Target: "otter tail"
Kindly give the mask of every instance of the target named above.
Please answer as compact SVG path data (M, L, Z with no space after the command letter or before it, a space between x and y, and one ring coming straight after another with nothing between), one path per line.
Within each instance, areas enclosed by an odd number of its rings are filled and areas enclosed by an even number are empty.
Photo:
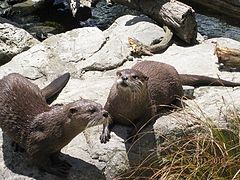
M180 74L181 82L182 80L182 85L187 85L196 87L205 86L222 86L231 87L240 86L240 83L236 83L220 79L221 78L213 78L205 76L195 75Z
M50 104L57 98L59 94L66 85L69 80L70 76L70 73L66 73L62 75L61 76L54 80L47 86L41 90L43 95L45 98L48 104Z

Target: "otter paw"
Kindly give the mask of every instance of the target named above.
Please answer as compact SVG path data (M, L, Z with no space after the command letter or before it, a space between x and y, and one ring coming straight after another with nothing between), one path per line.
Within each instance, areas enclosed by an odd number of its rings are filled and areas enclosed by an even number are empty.
M100 142L103 143L107 143L110 139L111 138L110 133L104 133L100 135Z

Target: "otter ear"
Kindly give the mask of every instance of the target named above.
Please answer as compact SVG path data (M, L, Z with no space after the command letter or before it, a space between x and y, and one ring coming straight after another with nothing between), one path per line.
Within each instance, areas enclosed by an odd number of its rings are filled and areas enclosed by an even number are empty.
M121 76L121 70L118 70L116 73L117 76Z

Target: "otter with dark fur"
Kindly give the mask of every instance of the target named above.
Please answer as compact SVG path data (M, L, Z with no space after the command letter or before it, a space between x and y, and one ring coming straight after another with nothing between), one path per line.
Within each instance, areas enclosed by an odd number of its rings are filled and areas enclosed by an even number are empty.
M125 69L117 72L118 79L111 89L106 103L104 108L108 111L112 118L112 122L127 125L133 125L134 127L129 135L132 136L136 134L142 127L145 124L160 112L164 107L174 105L179 105L180 100L183 95L183 90L182 85L188 85L196 87L203 86L226 86L231 87L240 86L240 83L236 83L223 80L222 79L212 78L205 76L179 74L173 66L163 63L152 61L142 61L133 66L131 69ZM100 139L103 144L110 140L110 131L109 126L104 125L103 132Z
M48 86L41 91L36 85L32 83L20 74L11 74L0 80L0 126L4 132L20 146L25 149L27 153L33 160L39 168L56 175L61 176L67 176L71 165L65 161L59 159L58 155L59 155L61 149L65 146L76 136L81 132L88 127L101 124L106 122L110 119L108 113L103 109L101 105L92 101L83 99L61 106L53 106L51 107L47 104L46 99L50 98L56 94L53 92L58 92L56 86L60 85L59 81L54 81ZM61 82L65 82L66 78L63 78Z

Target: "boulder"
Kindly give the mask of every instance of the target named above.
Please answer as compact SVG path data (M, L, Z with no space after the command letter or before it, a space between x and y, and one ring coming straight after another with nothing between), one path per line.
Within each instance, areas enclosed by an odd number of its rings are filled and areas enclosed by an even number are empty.
M224 38L220 38L205 40L201 43L197 45L189 47L184 47L174 44L161 54L157 54L151 57L136 58L131 56L127 40L129 36L137 39L146 44L150 44L153 39L163 37L163 29L154 24L150 19L144 16L128 16L121 17L115 21L111 27L103 32L96 28L92 27L77 29L53 36L38 44L26 51L16 56L8 63L0 67L0 77L12 72L17 72L22 74L30 79L35 83L42 87L61 74L65 71L71 72L71 79L67 85L54 103L64 103L76 100L81 97L93 100L99 102L104 105L110 89L115 79L115 74L118 69L129 68L138 61L147 60L151 60L168 63L174 66L181 73L197 74L215 77L219 76L224 79L240 82L240 77L238 72L222 72L218 70L217 58L214 54L215 46L213 42L224 43L230 43L240 46L239 42ZM85 179L112 179L119 176L131 167L144 161L146 157L157 152L157 147L165 140L161 137L173 138L179 136L180 132L190 129L195 126L200 121L207 121L209 117L223 127L226 125L226 114L231 109L239 110L240 104L238 100L240 95L240 88L212 87L202 87L195 89L194 93L195 99L184 101L188 106L183 110L167 114L162 116L154 122L144 128L144 136L133 144L125 143L125 141L129 127L118 125L115 126L111 135L111 140L106 144L101 144L99 138L102 130L102 126L98 126L87 129L71 141L67 146L62 149L63 157L73 165L68 179L74 180ZM58 179L54 176L40 171L32 165L26 154L16 153L12 150L9 139L4 135L0 139L0 158L0 173L2 179L12 178L21 179Z
M34 45L38 44L40 42L34 38L34 37L24 30L22 29L7 23L1 23L0 26L1 31L0 32L0 65L2 65L8 62L16 55L22 52L27 50Z

